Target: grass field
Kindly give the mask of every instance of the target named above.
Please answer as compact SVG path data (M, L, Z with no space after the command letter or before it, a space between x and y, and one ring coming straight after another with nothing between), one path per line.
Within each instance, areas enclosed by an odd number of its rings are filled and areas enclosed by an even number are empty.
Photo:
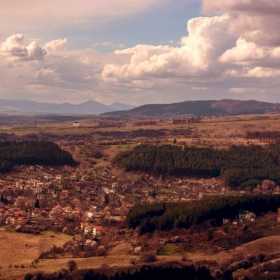
M21 278L15 278L18 274L22 275L26 271L30 270L29 266L34 259L38 258L40 253L49 249L53 245L60 246L66 242L72 240L71 236L63 234L56 234L51 231L47 231L41 235L34 236L34 235L11 232L7 232L2 230L0 232L0 242L1 246L0 255L1 264L2 269L0 271L0 279L14 279L12 278L19 279ZM15 266L19 266L23 265L29 268L15 268Z

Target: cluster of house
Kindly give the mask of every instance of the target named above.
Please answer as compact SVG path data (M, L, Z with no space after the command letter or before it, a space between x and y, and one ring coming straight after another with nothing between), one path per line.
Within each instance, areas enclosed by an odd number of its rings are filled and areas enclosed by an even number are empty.
M87 222L81 222L80 227L81 227L81 231L84 232L85 235L92 234L94 236L99 236L103 234L104 232L103 226L99 225L91 225Z
M52 221L54 226L64 225L67 219L73 219L81 223L81 230L86 234L100 235L104 230L100 223L106 220L109 221L120 222L124 220L126 215L132 204L125 201L122 196L116 194L117 183L102 185L89 185L82 179L84 174L80 174L78 169L67 174L67 181L63 175L53 175L46 173L41 174L37 172L35 178L31 178L30 174L17 181L9 176L6 181L0 179L0 224L14 226L27 224L34 225L39 221L45 220ZM112 206L106 205L105 200L106 195L112 196ZM32 172L38 170L32 166L27 169ZM95 223L99 225L92 225Z
M233 220L226 218L223 219L223 224L227 224L232 223L233 225L237 225L237 221L241 222L246 221L255 222L256 216L256 214L251 211L245 210L239 210L238 215L235 220L231 221Z

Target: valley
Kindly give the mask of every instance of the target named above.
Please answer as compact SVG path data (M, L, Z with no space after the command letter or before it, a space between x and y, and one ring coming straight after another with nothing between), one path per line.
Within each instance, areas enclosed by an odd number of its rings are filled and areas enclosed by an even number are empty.
M127 171L116 162L118 153L128 153L141 145L160 147L167 145L178 148L189 147L213 149L218 151L227 150L234 145L249 149L253 143L264 148L278 140L276 132L280 129L279 115L274 114L213 117L203 117L196 122L191 117L173 118L132 119L89 117L76 119L50 120L19 124L5 124L0 127L2 141L51 141L57 144L59 148L71 154L77 165L36 163L32 164L16 164L11 171L0 175L0 189L1 193L0 210L0 240L6 243L1 260L6 254L12 257L1 263L0 279L23 279L26 273L54 273L67 265L70 260L75 260L79 270L69 272L67 277L75 279L83 279L81 270L93 269L110 275L114 272L140 269L145 264L156 266L182 266L189 265L209 267L214 279L220 279L219 274L231 273L235 277L248 274L253 279L257 272L273 276L280 252L275 244L279 243L280 226L277 222L277 200L280 192L278 180L264 178L251 188L239 186L233 187L225 182L222 176L199 174L168 174L154 173L152 169ZM193 203L198 206L209 201L217 202L221 199L244 199L256 196L274 200L276 204L271 209L254 213L248 218L241 218L239 210L252 210L242 208L246 203L229 216L224 216L225 221L219 220L213 216L186 226L153 231L139 231L139 226L128 228L127 217L136 203L148 208L159 203ZM18 250L11 254L15 245ZM154 259L150 262L146 255Z

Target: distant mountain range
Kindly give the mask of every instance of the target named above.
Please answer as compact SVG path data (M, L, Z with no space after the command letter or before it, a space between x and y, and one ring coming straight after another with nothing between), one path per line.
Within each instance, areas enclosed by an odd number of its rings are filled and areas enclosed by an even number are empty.
M224 100L192 101L187 101L178 103L166 104L153 104L145 105L138 107L125 111L110 112L101 114L103 116L135 118L148 117L169 117L189 115L206 116L234 115L249 114L279 113L280 113L280 103L273 103L263 102L252 100L242 101L238 100L222 99Z
M47 103L43 103L25 100L8 100L0 99L0 112L5 113L35 113L62 114L66 114L87 115L91 114L96 115L106 112L109 112L118 110L122 110L122 111L131 109L136 107L120 103L113 103L112 105L108 106L93 100L90 100L86 102L80 104L62 103L64 104Z
M78 115L98 115L110 117L142 118L147 117L172 117L189 115L208 116L251 114L280 113L280 103L272 103L249 100L245 101L225 99L221 100L193 101L187 101L178 103L166 104L149 104L137 107L120 103L115 103L109 106L103 104L92 100L80 104L62 103L64 104L47 103L43 103L25 100L8 100L0 99L0 113L15 114L26 113L39 114Z

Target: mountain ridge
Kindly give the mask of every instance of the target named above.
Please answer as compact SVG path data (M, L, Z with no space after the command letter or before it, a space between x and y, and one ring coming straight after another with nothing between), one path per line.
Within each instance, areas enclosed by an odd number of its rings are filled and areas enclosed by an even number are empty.
M148 104L140 106L130 110L123 111L109 112L101 114L101 116L141 118L142 117L176 117L188 115L207 116L235 115L248 114L280 113L280 103L272 103L253 100L245 100L224 99L220 100L210 100L188 101L181 102L168 104Z
M59 104L55 103L40 102L25 100L12 100L0 99L0 112L4 113L7 112L37 113L62 114L72 114L83 115L87 114L98 115L102 113L107 112L116 111L115 103L109 106L99 102L93 100L89 100L80 104L74 104L67 102ZM118 108L121 108L121 110L127 110L135 107L130 105L118 103Z

